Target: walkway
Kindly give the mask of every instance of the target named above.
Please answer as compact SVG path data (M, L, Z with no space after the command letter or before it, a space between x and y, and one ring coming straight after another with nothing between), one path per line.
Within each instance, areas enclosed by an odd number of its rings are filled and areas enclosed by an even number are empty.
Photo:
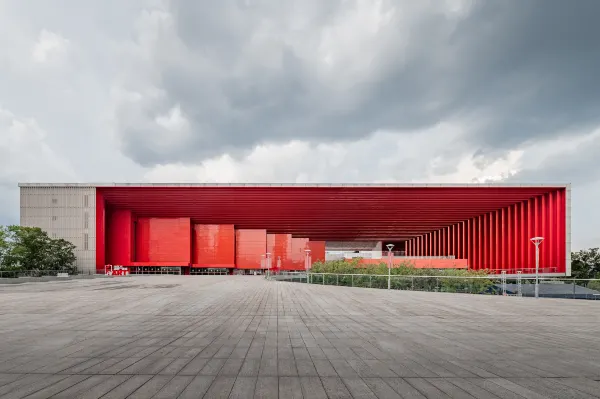
M402 292L267 281L257 276L148 276L138 277L8 285L0 285L0 398L77 398L199 398L272 398L588 398L600 396L600 301L561 300L434 293Z

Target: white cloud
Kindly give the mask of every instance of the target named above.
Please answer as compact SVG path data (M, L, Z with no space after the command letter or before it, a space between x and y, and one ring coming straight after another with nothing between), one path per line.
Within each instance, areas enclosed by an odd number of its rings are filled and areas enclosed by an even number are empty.
M16 223L15 217L18 207L18 182L49 182L58 180L65 181L79 181L78 177L67 160L57 154L46 141L47 135L34 119L19 117L6 109L0 108L0 193L0 220L9 220Z
M34 119L20 118L8 110L0 108L0 181L10 181L15 182L28 179L34 181L46 181L59 177L71 180L77 177L68 161L56 154L46 141L46 134Z
M62 61L66 55L69 44L69 40L66 39L59 34L43 29L39 34L37 41L34 45L32 51L32 59L37 63L43 64L54 63L58 63Z
M431 129L412 132L379 132L367 138L349 143L325 144L294 140L281 144L265 144L257 146L239 160L226 154L203 161L196 165L175 163L156 166L144 176L146 181L207 182L373 182L421 182L436 183L464 182L496 179L504 174L513 173L518 166L523 152L515 151L504 158L495 160L481 169L468 151L459 151L457 145L465 131L457 124L441 124Z
M551 47L533 48L527 38L552 37L554 31L546 21L564 21L559 6L514 8L508 3L493 6L468 0L421 1L353 0L330 2L315 0L220 2L208 13L193 0L68 1L71 16L42 1L33 8L27 1L0 1L0 196L0 223L8 217L14 222L18 214L17 181L337 182L386 182L573 181L573 240L576 246L597 242L597 156L600 132L590 130L598 93L591 78L598 68L593 57L574 64L568 61L592 54L581 33L590 26L575 26L566 48L561 48L561 40L549 40ZM538 18L540 8L547 18ZM589 64L588 71L576 69Z

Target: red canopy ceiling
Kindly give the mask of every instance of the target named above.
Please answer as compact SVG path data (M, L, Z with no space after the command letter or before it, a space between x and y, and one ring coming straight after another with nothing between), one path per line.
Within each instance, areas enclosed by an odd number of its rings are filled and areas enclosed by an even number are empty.
M273 233L287 233L313 239L344 240L363 239L385 239L402 240L417 236L549 192L565 188L565 186L543 187L457 186L435 187L414 186L392 187L364 186L205 186L166 186L127 186L97 187L105 199L108 207L130 209L139 216L154 217L191 217L194 223L209 224L232 224L241 229L266 229Z

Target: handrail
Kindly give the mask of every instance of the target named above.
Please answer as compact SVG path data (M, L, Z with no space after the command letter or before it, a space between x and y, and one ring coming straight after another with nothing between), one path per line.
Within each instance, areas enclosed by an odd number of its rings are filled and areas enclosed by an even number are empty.
M433 278L478 279L500 279L501 275L473 276L427 275L406 275L392 274L391 278ZM377 274L331 273L322 273L310 272L307 274L314 275L339 276L352 276L375 277L383 277L387 278L389 274ZM565 277L545 277L541 276L540 279L547 281L600 281L600 279L577 279ZM288 271L272 273L270 275L306 275L306 272ZM522 276L522 279L535 280L535 276L529 277ZM506 277L511 280L517 279L516 277Z

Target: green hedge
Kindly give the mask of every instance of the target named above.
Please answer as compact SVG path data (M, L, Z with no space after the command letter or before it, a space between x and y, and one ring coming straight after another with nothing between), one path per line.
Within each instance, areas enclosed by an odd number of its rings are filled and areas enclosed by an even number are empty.
M494 293L493 287L495 283L494 278L468 278L472 277L484 277L488 274L483 271L471 271L463 269L428 269L416 268L409 260L392 268L391 288L401 290L437 291L444 292L485 293ZM386 263L360 265L360 259L356 258L350 261L343 260L316 262L312 265L311 273L351 274L364 274L369 276L361 276L311 275L312 284L320 284L375 288L387 288L388 280L388 268ZM435 278L418 276L436 276ZM455 278L443 278L445 276ZM455 277L466 277L464 279Z

